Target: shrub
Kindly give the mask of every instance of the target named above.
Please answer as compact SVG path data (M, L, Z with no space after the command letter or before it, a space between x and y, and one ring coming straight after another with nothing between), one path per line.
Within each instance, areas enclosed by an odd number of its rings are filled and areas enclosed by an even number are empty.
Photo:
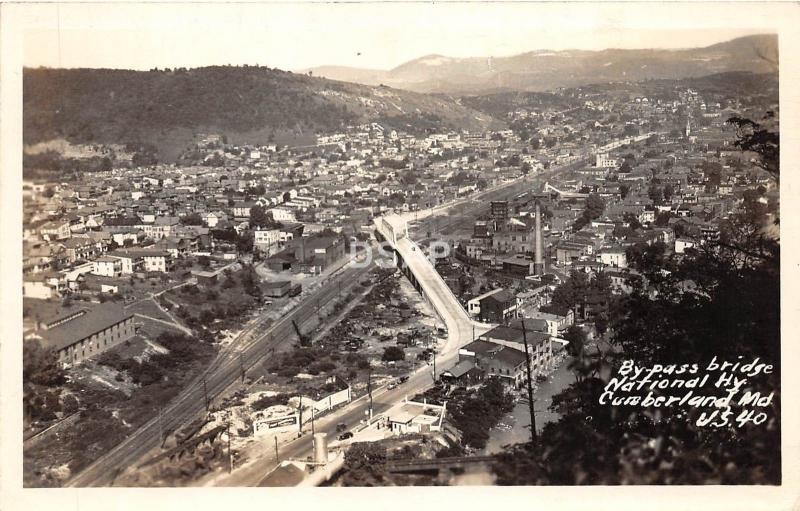
M389 347L385 348L382 358L383 361L391 362L392 361L400 361L405 359L405 353L403 349L394 345Z

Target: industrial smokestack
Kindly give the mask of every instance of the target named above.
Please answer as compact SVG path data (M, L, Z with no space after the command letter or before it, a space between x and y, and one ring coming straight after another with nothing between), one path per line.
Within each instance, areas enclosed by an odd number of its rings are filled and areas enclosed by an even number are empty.
M535 206L535 242L534 251L535 255L534 264L534 275L540 276L544 274L543 248L541 218L541 214L539 201L537 199Z

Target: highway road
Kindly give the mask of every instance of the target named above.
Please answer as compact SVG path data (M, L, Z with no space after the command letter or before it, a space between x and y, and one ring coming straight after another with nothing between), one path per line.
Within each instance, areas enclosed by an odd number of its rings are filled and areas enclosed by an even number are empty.
M339 293L346 294L369 269L348 266L329 279L318 289L308 295L304 301L269 328L264 328L264 318L254 321L231 344L221 351L203 374L197 378L164 408L161 419L155 417L135 431L119 444L67 482L68 487L106 486L113 485L114 480L124 469L137 463L150 451L160 446L160 431L175 431L186 423L206 413L205 402L206 391L211 401L241 377L242 366L247 370L283 343L296 340L296 334L291 323L293 318L300 326L316 313L318 306L323 306L335 299Z

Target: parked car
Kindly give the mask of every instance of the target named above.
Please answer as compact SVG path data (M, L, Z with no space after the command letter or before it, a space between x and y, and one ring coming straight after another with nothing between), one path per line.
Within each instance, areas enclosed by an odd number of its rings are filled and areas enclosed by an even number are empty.
M348 431L340 435L338 439L341 441L349 439L353 437L354 436L353 433Z
M338 432L342 432L346 430L347 429L347 425L343 423L339 423L338 425L337 423L336 430Z
M409 380L409 376L401 376L398 381L402 384Z
M391 390L397 388L398 384L398 382L396 381L392 381L387 385L388 390Z

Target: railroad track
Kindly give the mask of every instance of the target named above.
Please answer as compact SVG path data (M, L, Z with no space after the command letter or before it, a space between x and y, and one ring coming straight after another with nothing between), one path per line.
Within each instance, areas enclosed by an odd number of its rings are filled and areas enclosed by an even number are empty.
M241 348L241 352L234 352L234 342L217 356L203 373L192 380L185 390L171 401L160 415L148 421L102 457L74 476L65 485L71 487L110 486L123 470L160 445L162 433L176 430L184 424L206 412L206 394L211 402L242 376L242 368L247 371L282 344L296 336L290 321L295 320L301 325L316 314L318 308L327 305L341 293L348 292L369 268L347 268L334 278L330 279L295 308L261 334L256 333L267 320L258 320L247 328L237 346Z

